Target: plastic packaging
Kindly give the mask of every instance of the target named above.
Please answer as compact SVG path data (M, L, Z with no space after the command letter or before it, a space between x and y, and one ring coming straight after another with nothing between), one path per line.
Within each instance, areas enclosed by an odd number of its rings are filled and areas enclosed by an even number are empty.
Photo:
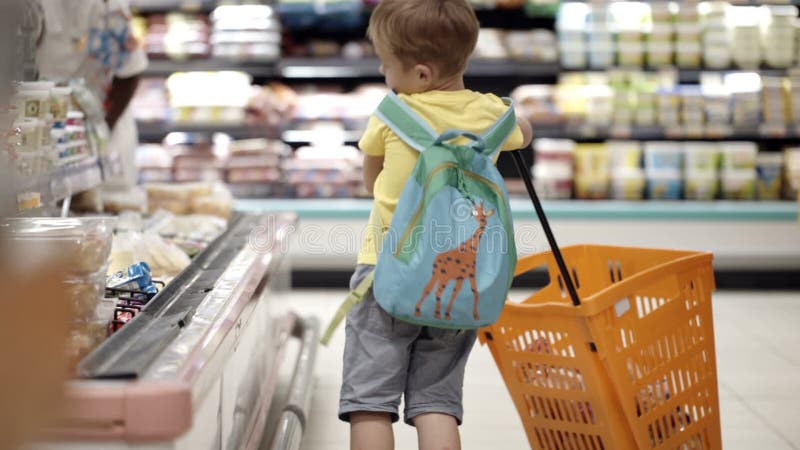
M720 147L722 158L722 167L727 170L750 169L754 169L756 165L756 160L758 152L758 147L756 143L752 142L720 142Z
M782 191L783 157L780 153L763 153L758 155L757 160L757 195L760 200L776 200L780 199Z
M612 169L619 168L633 168L637 169L641 167L642 153L642 149L641 144L637 141L609 141L605 144L608 150L610 161L610 165Z
M533 180L536 190L542 199L561 200L569 199L572 197L573 177L572 167L564 164L538 164L533 166L532 170Z
M533 148L534 147L536 163L562 163L572 165L573 163L576 145L575 141L564 139L552 139L542 138L534 140Z
M685 181L685 198L688 200L713 200L718 195L720 183L718 175L715 171L703 170L690 170L686 172Z
M726 170L721 173L722 187L722 198L729 200L754 200L756 193L756 181L757 177L755 169L742 169L738 170Z
M714 143L698 142L687 142L684 146L685 170L688 172L715 172L719 167L720 155L718 146Z
M649 169L646 171L647 185L647 190L648 198L656 200L677 200L681 198L683 185L682 180L682 175L679 170L663 169Z
M93 316L98 303L98 299L103 298L105 290L106 276L106 269L105 267L95 273L82 276L68 276L63 281L63 297L72 305L74 317L78 320L90 320Z
M683 154L680 142L668 141L662 142L646 142L644 146L645 166L648 170L658 170L667 169L681 171L683 164Z
M112 232L115 218L94 217L92 218L24 218L6 219L2 226L12 240L26 251L27 261L34 263L60 258L66 262L71 273L78 274L96 273L106 263L110 252Z
M644 171L638 168L627 167L614 170L611 177L611 195L614 200L639 200L643 199L646 183Z
M594 173L592 174L577 174L575 177L575 196L578 199L593 200L607 199L609 195L610 181L608 173Z

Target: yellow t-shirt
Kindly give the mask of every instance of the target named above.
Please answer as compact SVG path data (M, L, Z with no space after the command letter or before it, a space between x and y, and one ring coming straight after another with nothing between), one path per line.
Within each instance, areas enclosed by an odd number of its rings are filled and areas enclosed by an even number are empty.
M405 143L384 123L373 114L370 119L366 130L359 143L360 149L369 156L384 156L384 165L375 182L374 189L374 202L358 258L358 264L376 264L378 250L382 233L390 224L401 193L416 164L419 153ZM507 107L498 96L490 94L483 94L468 90L458 91L433 91L410 95L400 94L399 97L433 128L434 132L441 133L449 129L458 129L480 134L488 130L506 112ZM518 125L503 146L502 151L519 149L523 143L523 137L521 129ZM455 140L458 145L468 142Z

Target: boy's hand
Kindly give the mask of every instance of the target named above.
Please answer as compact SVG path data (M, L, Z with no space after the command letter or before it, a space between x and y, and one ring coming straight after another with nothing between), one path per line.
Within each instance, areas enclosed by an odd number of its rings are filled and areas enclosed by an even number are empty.
M384 160L384 156L372 156L365 154L364 159L363 180L365 188L369 194L373 195L374 185L378 176L383 169Z
M523 144L521 148L528 148L532 142L533 134L532 128L529 121L523 117L517 117L517 122L522 132L523 136Z

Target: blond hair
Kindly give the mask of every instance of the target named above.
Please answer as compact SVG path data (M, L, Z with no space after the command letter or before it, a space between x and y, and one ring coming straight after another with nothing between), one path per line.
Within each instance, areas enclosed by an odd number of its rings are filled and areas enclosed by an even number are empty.
M435 66L440 72L440 77L446 78L458 75L464 72L477 43L479 24L472 7L464 0L382 0L375 9L371 16L367 33L373 43L379 43L392 53L407 67L422 63Z

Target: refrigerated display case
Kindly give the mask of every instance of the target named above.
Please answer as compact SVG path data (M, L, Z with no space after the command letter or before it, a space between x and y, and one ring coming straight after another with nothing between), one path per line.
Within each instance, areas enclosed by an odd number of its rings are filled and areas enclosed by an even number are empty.
M299 444L310 387L318 329L315 319L300 317L290 312L283 295L289 284L287 246L297 220L295 214L272 213L268 214L240 214L231 219L228 229L193 260L192 264L163 289L128 323L80 362L75 379L66 385L66 406L61 417L31 449L53 450L82 449L255 449L262 444L267 417L278 382L279 369L285 364L289 339L300 339L301 349L297 354L292 395L283 415L282 434L274 437L277 442Z

